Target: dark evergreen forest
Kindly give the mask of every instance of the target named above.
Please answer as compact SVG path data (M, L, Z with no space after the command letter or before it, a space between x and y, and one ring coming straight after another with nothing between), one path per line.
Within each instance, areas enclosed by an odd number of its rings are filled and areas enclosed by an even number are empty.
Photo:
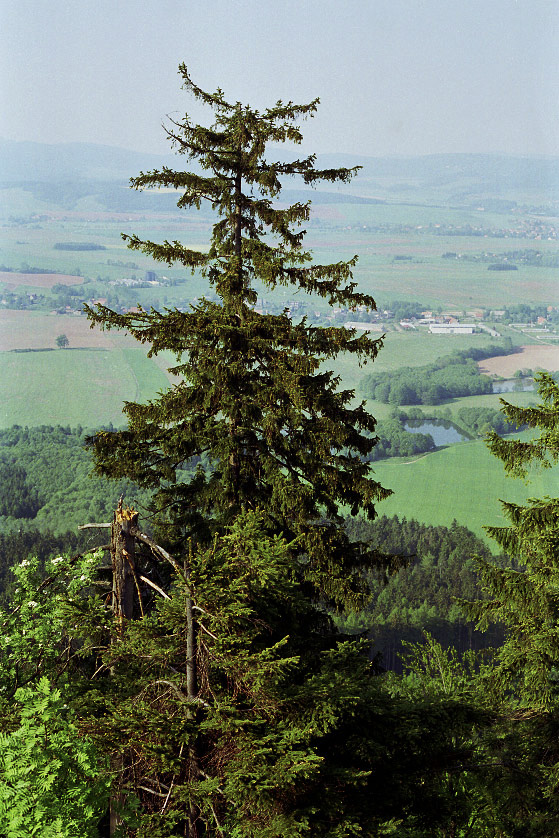
M150 531L150 493L125 480L111 482L92 475L92 460L85 441L91 433L81 428L41 426L36 428L13 428L0 432L0 508L3 512L0 540L0 595L5 600L10 588L10 567L31 555L36 556L43 570L47 561L63 552L79 553L107 540L103 534L94 530L78 531L78 526L91 521L110 522L121 494L132 505L143 511L143 527ZM382 517L372 520L347 518L347 528L352 540L362 541L402 558L401 567L387 578L383 575L371 580L371 599L362 611L340 618L340 627L350 632L374 630L375 649L384 650L383 666L400 667L397 656L401 640L420 639L422 629L427 629L446 646L453 644L460 650L488 645L488 638L476 635L456 603L457 598L473 599L480 593L472 555L490 556L487 546L464 527L429 527L416 521ZM382 435L373 452L391 444L395 455L405 456L422 450L422 435L401 432L401 421L392 421L399 432L392 437ZM401 433L405 441L397 448L396 443ZM380 424L379 429L391 427L389 422ZM408 439L419 447L406 447ZM428 449L433 447L432 439L428 437Z

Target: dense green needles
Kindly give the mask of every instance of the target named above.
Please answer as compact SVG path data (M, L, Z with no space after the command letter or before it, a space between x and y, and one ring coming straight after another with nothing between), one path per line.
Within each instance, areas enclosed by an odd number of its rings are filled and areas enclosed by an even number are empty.
M353 392L338 389L339 379L321 364L345 351L365 362L375 357L382 342L340 327L318 327L292 320L288 314L266 315L256 312L257 284L272 288L281 283L350 308L361 304L374 308L374 299L358 291L351 279L353 261L315 266L302 244L310 203L282 207L277 201L284 179L297 176L306 183L349 180L355 169L316 170L313 156L288 162L267 162L266 144L302 140L296 121L314 113L318 101L302 106L280 103L261 113L239 104L229 104L220 91L209 95L193 84L184 65L180 70L186 89L213 109L215 121L210 128L192 125L187 116L167 132L180 155L197 164L197 174L166 169L142 174L131 182L135 188L172 186L183 192L178 205L189 209L209 201L217 216L208 253L189 250L176 241L157 244L126 235L128 245L170 264L176 261L207 276L217 300L202 299L188 311L168 310L119 315L104 307L88 313L94 324L125 329L150 347L150 354L170 350L178 359L173 370L182 380L149 404L126 403L127 431L98 434L94 440L98 472L112 476L125 476L154 489L162 521L170 525L175 545L190 537L204 542L215 528L232 521L242 509L263 509L268 530L282 533L305 558L304 575L317 594L342 605L357 605L366 592L361 571L377 558L363 544L351 544L341 523L342 509L374 517L375 502L390 494L374 480L364 459L374 445L375 419L360 405L352 406ZM197 461L204 464L186 478L180 469Z

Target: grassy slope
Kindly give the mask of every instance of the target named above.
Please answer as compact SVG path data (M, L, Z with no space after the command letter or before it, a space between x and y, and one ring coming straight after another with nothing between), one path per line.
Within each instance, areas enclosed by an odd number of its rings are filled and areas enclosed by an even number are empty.
M385 460L374 464L375 475L382 485L393 490L395 495L378 505L378 513L416 519L428 524L449 526L454 519L467 526L480 536L485 537L483 525L503 525L505 521L500 508L499 499L522 503L529 497L557 494L557 476L554 470L540 470L528 484L506 476L501 462L491 455L481 439L451 446L417 458Z
M93 427L110 422L121 425L124 421L121 410L123 401L144 401L167 384L167 378L157 365L145 357L145 351L139 346L111 350L67 350L55 352L0 353L0 388L4 395L0 412L0 426L56 424Z

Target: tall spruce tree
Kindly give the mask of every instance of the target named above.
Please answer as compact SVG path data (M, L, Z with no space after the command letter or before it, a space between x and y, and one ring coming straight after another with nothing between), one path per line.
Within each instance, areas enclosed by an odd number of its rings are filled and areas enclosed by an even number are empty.
M278 838L289 835L341 838L390 834L404 821L430 829L439 801L439 771L460 770L461 758L448 733L472 725L471 710L455 702L415 705L386 693L367 654L367 644L337 637L323 609L325 601L340 607L361 606L368 596L367 568L385 566L390 559L346 534L343 513L375 515L375 502L389 494L372 477L363 457L373 448L375 421L324 365L344 351L364 362L374 358L382 342L341 328L324 328L254 311L258 287L290 286L349 308L374 305L373 298L358 291L350 274L355 261L316 266L301 245L310 204L276 205L284 177L346 182L355 169L315 170L313 156L290 162L267 162L264 155L267 142L302 141L296 120L314 113L318 101L302 106L281 103L261 113L195 87L183 65L180 69L186 89L213 109L216 122L209 128L192 125L187 117L168 132L179 153L198 163L203 174L162 170L139 175L133 187L172 186L184 191L178 206L197 207L206 199L218 214L208 253L189 250L177 242L152 243L127 235L128 245L161 260L203 272L219 301L201 300L188 311L168 310L119 315L104 307L88 312L93 324L126 329L155 353L166 350L176 354L179 382L147 405L127 403L128 429L99 435L92 440L100 473L128 477L154 490L161 529L175 557L173 581L147 616L110 629L117 642L94 641L99 656L94 671L103 689L89 691L80 708L98 748L107 748L117 772L114 790L139 801L137 836L224 836ZM88 649L97 617L85 618L84 641ZM68 618L73 625L84 621L78 610Z
M128 245L170 265L178 263L205 276L218 300L201 299L188 310L141 311L122 315L102 306L87 311L93 324L124 329L149 346L149 356L169 349L178 359L173 371L181 381L147 404L126 403L127 430L98 433L93 441L98 473L114 477L126 476L143 486L154 489L160 522L166 522L169 541L178 550L188 537L207 544L212 532L231 522L242 509L260 508L265 514L267 532L281 532L304 559L299 563L310 593L341 606L358 606L367 597L367 584L363 569L384 559L364 543L352 543L344 530L342 512L375 516L375 502L390 494L373 479L364 458L374 446L375 421L362 404L352 407L353 391L339 389L340 378L324 366L340 353L350 353L363 362L375 358L382 342L341 327L316 327L303 320L295 324L286 311L278 315L257 313L254 308L259 287L270 289L285 286L327 299L330 303L352 309L360 305L375 308L374 298L357 290L351 272L357 258L328 265L316 265L302 245L311 202L282 207L277 202L284 179L294 176L311 185L321 180L348 182L357 169L316 169L314 155L289 162L269 162L265 156L267 143L302 142L297 120L314 114L319 100L301 106L282 102L262 112L226 100L222 92L206 93L193 83L184 64L179 68L186 90L213 110L215 121L209 128L192 124L187 115L166 131L178 153L197 163L201 173L163 169L140 174L131 181L133 188L172 187L182 192L177 206L188 209L208 202L217 215L208 252L188 249L176 241L159 244L125 234ZM196 461L199 466L186 477L183 468Z

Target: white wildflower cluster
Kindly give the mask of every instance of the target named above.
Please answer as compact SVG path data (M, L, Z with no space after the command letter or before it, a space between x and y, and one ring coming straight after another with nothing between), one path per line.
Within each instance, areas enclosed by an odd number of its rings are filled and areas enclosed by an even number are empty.
M27 604L29 608L34 608L38 607L38 603L36 601L30 600Z
M58 556L58 557L52 559L51 562L54 565L58 564L64 561L63 557L62 556Z
M20 564L20 567L26 567L30 565L30 563L28 560L24 559Z

